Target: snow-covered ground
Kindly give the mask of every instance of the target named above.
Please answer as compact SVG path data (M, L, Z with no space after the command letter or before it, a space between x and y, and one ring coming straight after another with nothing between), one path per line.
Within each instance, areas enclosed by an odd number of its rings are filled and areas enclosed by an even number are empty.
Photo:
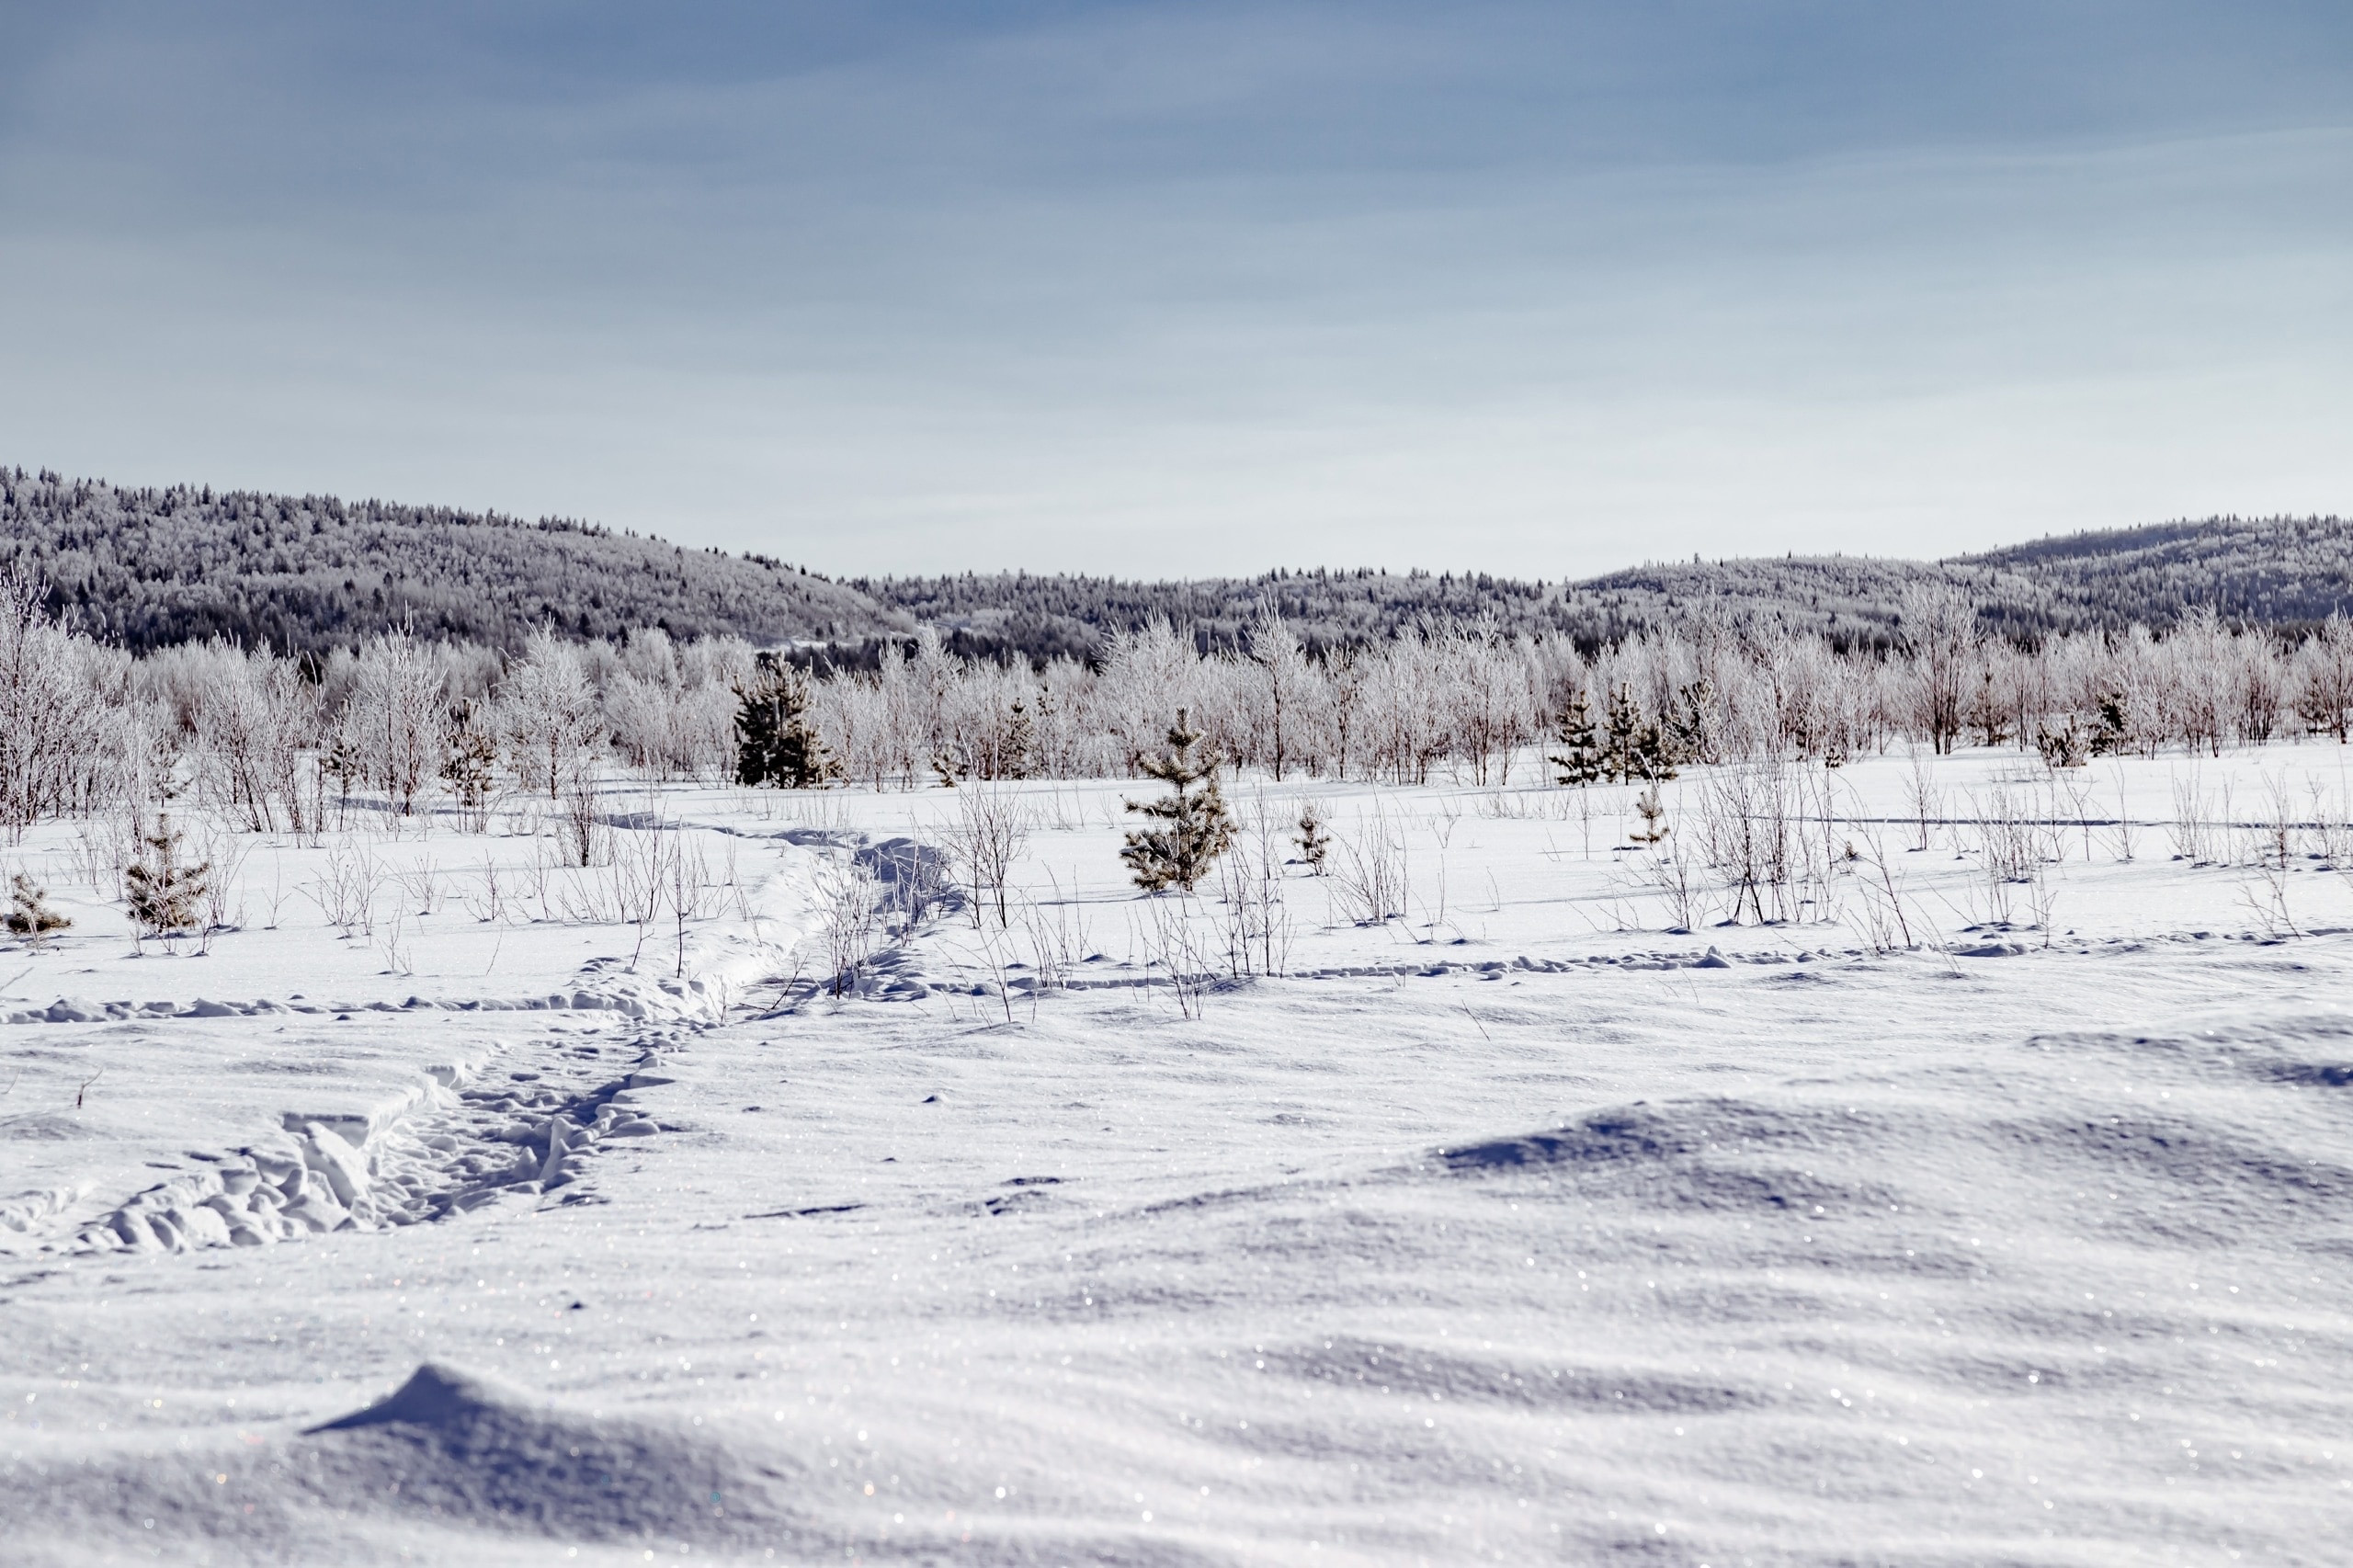
M0 1519L9 1562L2340 1562L2353 1529L2353 842L2343 753L2334 745L2111 763L2061 777L2006 751L1746 779L1806 799L1781 923L1724 925L1733 895L1688 863L1729 776L1692 774L1660 791L1667 838L1638 846L1634 790L1482 785L1233 784L1247 875L1192 900L1136 898L1117 858L1130 784L1004 786L1027 827L1006 893L922 906L917 852L969 834L976 792L616 792L595 867L559 869L555 825L518 808L475 835L448 821L210 846L236 871L212 938L132 952L97 824L37 828L16 855L77 925L46 949L0 958ZM1309 797L1334 824L1327 876L1310 876L1285 835ZM863 938L836 914L872 871L893 896ZM877 947L851 996L816 983L861 938Z

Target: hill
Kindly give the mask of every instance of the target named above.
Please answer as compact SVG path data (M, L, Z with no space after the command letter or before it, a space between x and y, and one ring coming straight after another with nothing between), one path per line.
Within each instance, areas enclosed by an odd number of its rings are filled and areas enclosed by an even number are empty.
M448 508L179 487L137 489L0 469L0 562L38 573L51 586L51 603L97 636L138 651L219 635L293 652L319 652L400 624L425 637L510 646L542 620L580 637L614 637L636 628L660 626L680 639L731 632L767 644L794 640L858 641L913 627L859 593L778 561L692 550L565 519L528 520Z
M1916 583L1949 583L1971 596L1987 630L2018 639L2144 623L2162 629L2190 606L2212 606L2225 619L2295 631L2353 606L2353 523L2331 517L2299 519L2221 518L2065 536L1939 562L1860 557L1785 557L1654 563L1577 582L1528 582L1493 576L1320 571L1165 584L1029 574L849 580L880 603L940 627L961 651L979 654L1081 653L1156 614L1192 632L1200 648L1235 646L1261 604L1273 606L1313 647L1380 641L1426 621L1492 617L1500 631L1569 634L1588 646L1704 616L1815 631L1842 643L1868 643L1890 637L1904 589Z
M1952 567L1979 574L1981 617L2006 631L2025 634L2085 628L2113 630L2140 621L2162 628L2188 606L2210 605L2225 619L2291 630L2316 623L2341 610L2353 614L2353 521L2332 517L2247 519L2226 517L2056 536L1956 561Z
M729 632L763 643L826 642L836 663L871 663L883 642L932 624L958 653L1001 660L1095 655L1109 636L1163 616L1205 651L1243 645L1249 623L1269 606L1314 650L1381 642L1423 625L1488 619L1500 631L1566 635L1589 647L1702 617L1813 631L1847 645L1887 641L1908 585L1949 583L1971 596L1987 630L2026 642L2064 631L2167 625L2188 606L2211 606L2226 619L2296 631L2353 604L2353 524L2340 518L2207 519L2055 537L1938 562L1838 555L1657 562L1570 583L1484 575L1324 569L1176 582L1021 573L835 580L760 556L691 550L565 518L526 521L492 513L197 488L136 489L0 468L0 562L37 571L51 586L51 602L99 636L139 651L215 636L313 653L404 623L421 635L511 646L541 621L580 637L616 638L654 625L681 639Z

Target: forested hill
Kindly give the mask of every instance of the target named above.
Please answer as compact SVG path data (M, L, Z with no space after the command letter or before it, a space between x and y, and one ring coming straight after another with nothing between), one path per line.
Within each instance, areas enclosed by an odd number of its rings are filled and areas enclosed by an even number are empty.
M858 642L913 625L857 591L767 558L694 551L563 519L530 521L448 508L212 491L209 488L131 489L0 468L0 560L35 572L51 585L51 602L96 635L138 651L218 635L291 652L319 652L402 624L422 636L510 646L542 620L575 636L617 638L635 628L660 626L681 639L731 631L765 644L802 638Z
M2353 521L2333 517L2248 519L2231 517L2058 536L1970 557L1952 563L1984 574L1989 582L2022 585L2030 590L2014 603L1994 591L1981 595L1981 612L1989 621L2029 631L2085 626L2113 628L2139 621L2163 627L2186 606L2211 605L2226 619L2290 628L2314 623L2339 610L2353 615Z
M1426 621L1492 617L1501 631L1567 633L1590 645L1703 616L1817 631L1843 642L1876 642L1891 635L1904 587L1915 583L1949 583L1972 597L1987 630L2023 639L2077 630L2116 630L2139 621L2163 630L2187 608L2210 605L2227 619L2294 630L2353 607L2353 523L2333 517L2303 519L2215 519L2074 535L1938 562L1859 557L1787 557L1652 564L1579 582L1537 583L1475 575L1314 571L1163 584L1027 574L847 580L882 604L939 626L961 650L975 653L1086 652L1109 633L1162 614L1205 648L1238 645L1262 604L1274 607L1312 646L1381 640Z
M0 562L36 571L86 630L138 651L216 635L290 651L318 652L401 624L421 635L511 646L543 621L574 636L620 639L638 627L660 627L681 638L732 632L763 644L823 641L850 662L871 662L883 641L934 624L960 653L995 658L1090 657L1114 634L1163 616L1204 650L1244 646L1250 622L1269 606L1316 650L1382 641L1422 625L1489 619L1501 631L1566 634L1589 647L1701 617L1819 632L1846 644L1890 638L1907 585L1947 582L1971 595L1987 629L2028 641L2052 632L2168 625L2187 607L2210 605L2227 619L2296 630L2353 607L2353 525L2341 518L2214 519L2064 536L1936 562L1859 557L1789 557L1648 564L1579 582L1529 582L1477 574L1316 570L1172 583L1029 573L835 581L762 557L689 550L574 521L521 519L442 508L177 487L136 490L0 467Z

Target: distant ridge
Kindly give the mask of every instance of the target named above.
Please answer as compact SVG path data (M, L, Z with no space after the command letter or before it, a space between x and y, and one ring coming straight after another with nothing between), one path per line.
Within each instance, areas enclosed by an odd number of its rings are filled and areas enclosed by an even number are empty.
M401 624L426 637L510 646L543 620L575 637L614 637L657 625L681 639L733 632L758 642L858 641L912 626L859 593L767 558L695 551L561 518L529 522L488 513L316 496L294 497L186 486L142 490L0 468L0 560L37 573L51 585L51 602L97 636L138 651L218 636L289 652L320 652Z
M2137 622L2163 630L2187 608L2209 605L2226 619L2293 632L2353 607L2353 522L2328 517L2258 519L2222 518L2069 535L1938 562L1850 556L1794 556L1653 563L1576 582L1540 584L1475 574L1316 571L1164 584L1028 574L847 580L883 605L938 626L959 650L978 654L1081 653L1159 614L1207 648L1239 646L1261 603L1274 607L1312 646L1359 642L1394 636L1424 621L1491 618L1501 631L1567 634L1589 647L1703 617L1814 631L1845 644L1882 642L1892 635L1904 588L1917 583L1948 583L1972 597L1988 631L2023 641L2075 631L2118 631Z
M690 550L572 520L199 488L133 489L0 467L0 561L37 572L51 585L51 603L99 636L138 651L215 636L314 653L401 624L424 636L510 647L543 621L572 636L619 639L651 626L682 638L733 633L763 644L828 644L834 663L871 663L884 644L929 623L958 653L998 659L1096 656L1111 637L1163 617L1204 650L1239 647L1265 605L1317 650L1383 641L1427 624L1488 619L1502 632L1566 635L1589 647L1701 618L1817 632L1847 645L1887 642L1905 587L1917 583L1949 583L1971 596L1987 630L2027 642L2057 632L2167 626L2188 607L2211 606L2227 620L2293 632L2353 607L2353 524L2340 517L2203 519L2058 536L1937 562L1842 555L1648 563L1579 582L1529 582L1489 575L1324 569L1173 582L1023 573L835 580L758 555Z

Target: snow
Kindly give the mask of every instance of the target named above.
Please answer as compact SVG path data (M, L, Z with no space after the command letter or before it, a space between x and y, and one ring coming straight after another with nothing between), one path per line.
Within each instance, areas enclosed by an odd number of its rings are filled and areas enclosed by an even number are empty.
M70 881L74 824L28 834L21 857L78 925L50 951L9 954L0 1046L0 1524L20 1562L2334 1562L2353 1519L2353 1318L2348 1318L2353 896L2318 825L2297 825L2286 867L2254 866L2281 799L2308 824L2347 819L2334 745L2102 764L2068 781L2006 752L1938 759L1927 849L1905 758L1858 760L1831 780L1863 859L1829 878L1830 921L1672 930L1651 852L1625 845L1632 792L1497 789L1248 782L1229 790L1245 819L1322 799L1350 846L1385 834L1404 862L1405 914L1359 926L1332 879L1280 869L1281 972L1173 986L1169 967L1229 969L1225 903L1134 898L1117 861L1125 785L1034 784L1006 930L953 903L878 957L855 995L818 992L826 900L853 865L902 872L959 822L950 791L789 797L684 790L615 805L616 843L664 822L712 869L712 896L681 933L590 917L591 886L485 921L483 862L525 874L542 842L519 822L483 838L435 824L246 844L241 929L134 958L117 907ZM445 877L431 915L386 879L371 935L341 935L297 888L364 854ZM1980 825L1997 790L2064 822L2041 885L1991 886ZM1875 939L1862 878L1882 858L1918 943ZM2175 860L2177 793L2238 824ZM1699 831L1696 776L1662 791L1678 835Z

